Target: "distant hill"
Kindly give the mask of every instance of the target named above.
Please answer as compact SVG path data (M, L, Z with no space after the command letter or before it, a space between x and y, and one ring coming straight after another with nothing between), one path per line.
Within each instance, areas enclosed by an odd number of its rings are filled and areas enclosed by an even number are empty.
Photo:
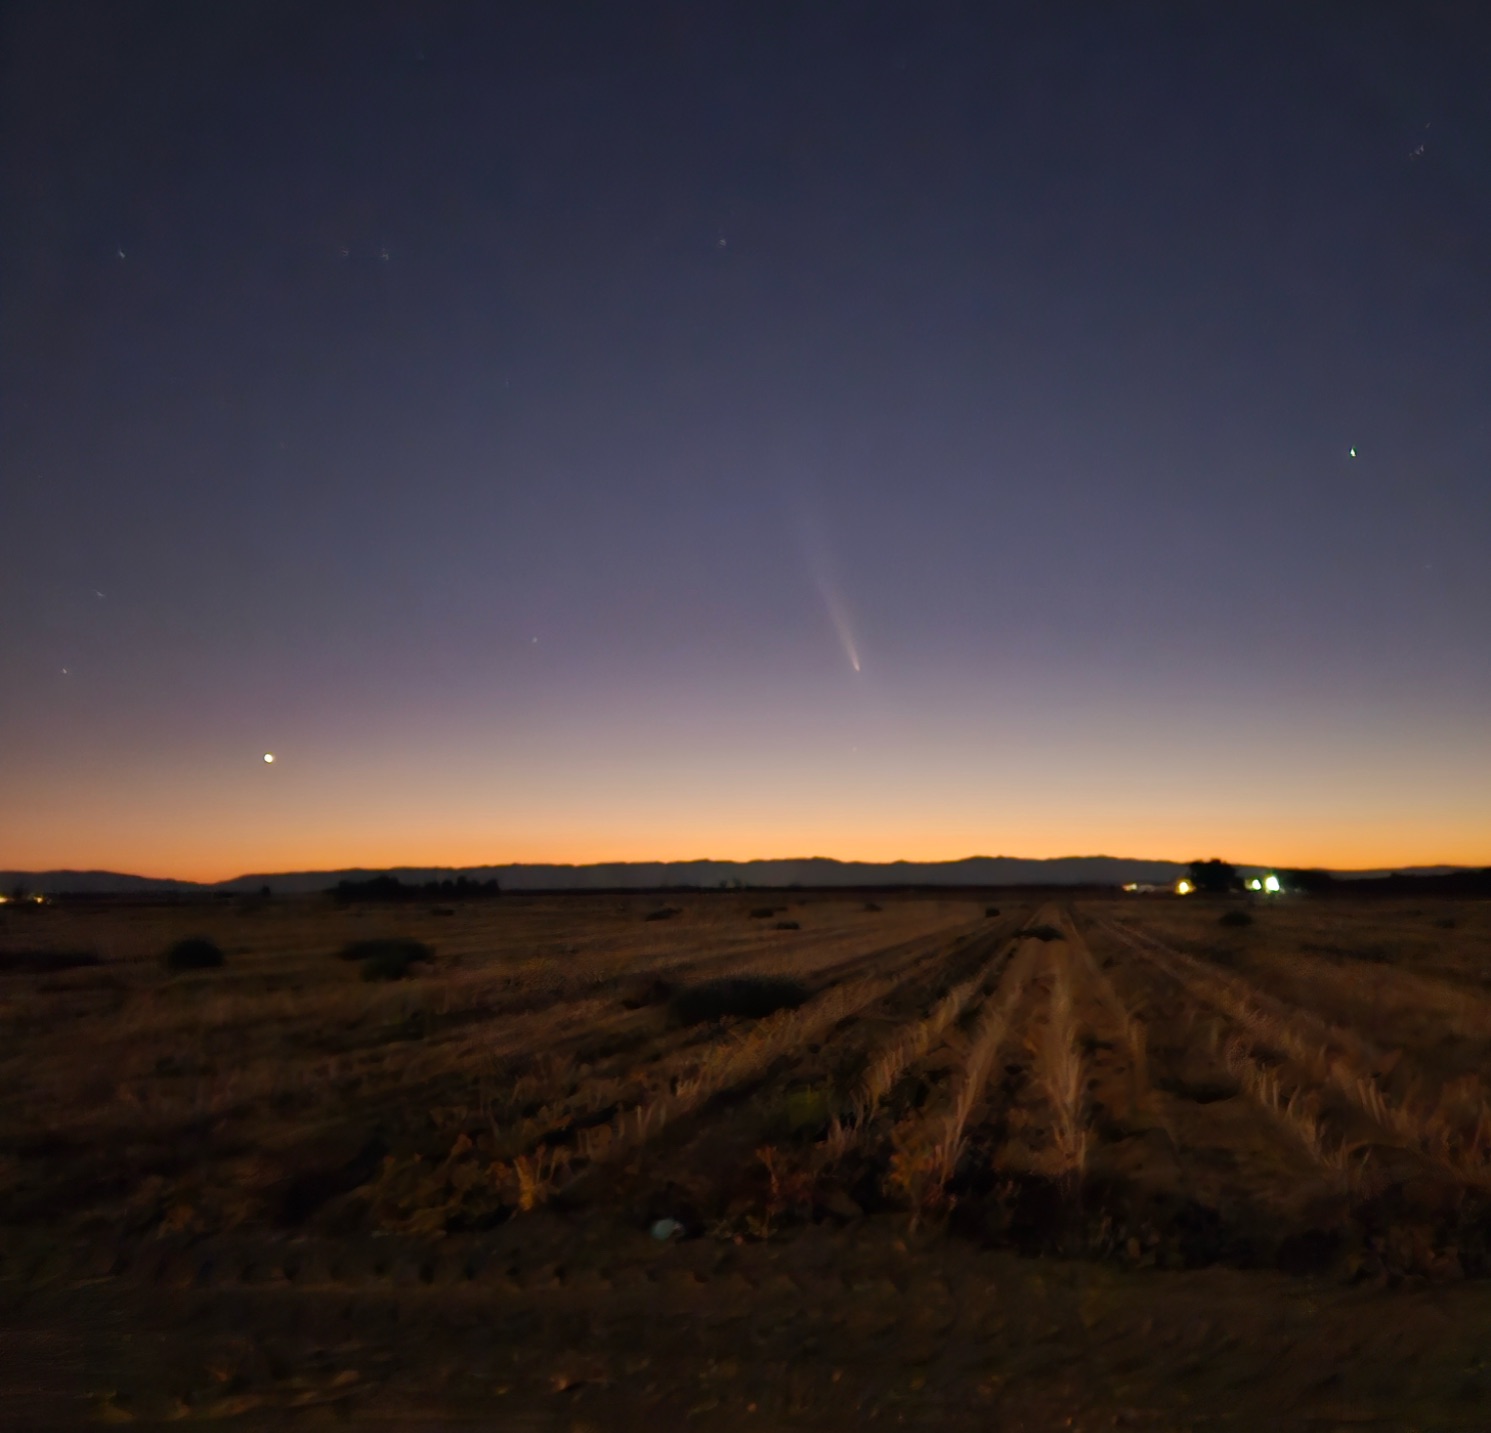
M250 874L222 882L206 884L95 871L0 872L0 891L20 886L48 893L107 894L178 894L256 891L266 885L279 895L328 890L342 881L363 881L385 874L412 885L464 877L475 882L496 879L505 891L532 891L739 887L744 888L917 886L1116 885L1131 881L1160 884L1174 881L1186 869L1183 863L1095 856L1034 860L1004 857L974 857L957 861L872 863L816 858L746 861L621 862L590 865L517 864L459 868L415 867Z
M219 883L201 883L100 871L0 872L0 892L20 886L40 892L112 895L246 893L268 886L277 894L301 894L331 889L342 881L365 881L384 874L414 886L464 877L471 881L497 880L505 891L538 891L740 887L745 888L934 886L1121 885L1127 882L1168 885L1187 871L1185 862L1091 856L1035 860L1005 857L972 857L957 861L872 863L816 858L747 861L622 862L591 865L515 864L460 868L416 867L249 874ZM1401 877L1451 876L1473 869L1443 866L1334 873L1343 878L1398 881ZM1243 866L1239 873L1252 874L1267 868Z
M20 886L29 892L92 894L129 894L206 893L216 888L210 885L164 878L153 878L103 871L54 870L45 872L0 871L0 893L8 893Z

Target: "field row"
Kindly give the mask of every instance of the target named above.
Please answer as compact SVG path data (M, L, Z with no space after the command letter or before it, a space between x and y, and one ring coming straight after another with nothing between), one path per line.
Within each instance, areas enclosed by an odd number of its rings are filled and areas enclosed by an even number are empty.
M1491 1000L1476 987L1480 912L1429 921L1403 912L1376 927L1341 917L1326 931L1310 906L1223 910L1200 903L1012 903L1002 913L970 900L816 898L759 904L727 898L509 905L499 912L246 912L231 933L225 970L171 978L143 953L173 932L162 919L101 965L44 978L9 976L0 991L9 1083L0 1140L11 1220L71 1217L122 1230L208 1232L241 1226L432 1235L484 1229L542 1207L608 1211L667 1231L757 1240L789 1225L890 1211L982 1241L1155 1263L1264 1262L1415 1273L1481 1272L1491 1259L1491 1108L1482 1074L1491 1034ZM415 980L369 988L328 956L338 938L374 929L430 940L438 956ZM1385 929L1426 951L1407 965L1352 951Z

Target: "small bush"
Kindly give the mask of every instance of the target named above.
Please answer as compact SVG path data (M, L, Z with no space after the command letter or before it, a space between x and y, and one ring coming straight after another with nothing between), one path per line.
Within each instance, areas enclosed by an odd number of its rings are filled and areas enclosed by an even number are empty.
M800 929L800 923L796 921L786 920L777 922L774 928L780 931L795 931Z
M985 919L997 918L1000 914L1000 908L996 906L987 906L985 912Z
M1062 931L1048 924L1042 924L1022 929L1016 932L1016 939L1035 939L1045 942L1056 941L1065 939Z
M339 952L339 958L361 962L363 979L367 981L399 980L408 977L413 962L433 960L433 951L425 943L409 938L375 938L350 943Z
M189 937L176 942L164 954L164 964L169 971L180 971L217 968L224 965L224 954L216 943L206 937Z
M681 913L681 908L663 907L648 913L644 916L644 921L660 921L670 919Z
M21 950L0 953L0 974L19 974L26 973L49 974L72 969L98 966L101 958L94 952L88 951Z
M1245 910L1229 910L1220 917L1220 925L1227 927L1245 927L1253 924L1253 916Z
M866 902L863 908L866 913L879 913L883 910L880 905L874 902Z
M627 1010L666 1004L674 995L676 987L660 977L640 979L624 989L621 1003Z
M763 1018L782 1009L796 1009L808 999L808 991L799 981L781 977L728 977L677 990L670 1002L671 1013L679 1023L693 1025L730 1016L754 1019Z
M386 956L394 952L401 952L408 961L433 960L433 951L424 943L412 938L400 937L359 939L346 945L338 952L338 958L350 961L361 961L380 956Z
M400 980L409 977L412 962L404 953L394 950L389 950L369 957L361 962L361 979L366 982Z
M767 919L772 917L777 913L774 907L762 907L754 909L750 912L751 919Z

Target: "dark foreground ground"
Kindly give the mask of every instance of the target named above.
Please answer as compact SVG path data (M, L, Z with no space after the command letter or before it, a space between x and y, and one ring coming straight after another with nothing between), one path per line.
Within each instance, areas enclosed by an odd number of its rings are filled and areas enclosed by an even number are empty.
M544 1213L489 1234L440 1240L166 1239L133 1249L37 1247L7 1253L0 1293L0 1427L68 1428L99 1421L231 1420L246 1426L486 1427L520 1429L848 1429L866 1425L934 1429L1485 1429L1491 1416L1491 1284L1369 1288L1253 1270L1124 1271L1099 1263L1041 1260L970 1248L936 1233L908 1237L904 1220L887 1216L797 1230L766 1244L658 1243L636 1230Z

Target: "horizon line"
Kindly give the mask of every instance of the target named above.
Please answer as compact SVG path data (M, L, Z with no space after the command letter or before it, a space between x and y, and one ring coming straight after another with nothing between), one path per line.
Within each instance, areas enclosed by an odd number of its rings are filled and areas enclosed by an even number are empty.
M1227 858L1199 857L1116 856L1100 853L1039 857L975 854L960 857L928 860L900 857L890 860L869 860L818 855L744 858L708 857L603 860L580 862L507 860L464 865L410 862L382 865L309 866L291 869L241 871L235 875L212 878L149 874L103 867L56 866L40 869L13 869L5 873L8 878L69 875L106 876L204 886L218 886L246 880L352 872L439 871L460 872L524 867L581 870L611 867L715 865L731 866L822 863L844 866L894 867L899 866L953 866L979 861L1007 861L1038 865L1077 861L1105 861L1186 866L1194 860ZM1306 866L1235 860L1227 863L1239 868L1321 870L1335 873L1404 871L1441 868L1481 870L1480 863L1415 861L1411 863L1376 865L1370 867Z

